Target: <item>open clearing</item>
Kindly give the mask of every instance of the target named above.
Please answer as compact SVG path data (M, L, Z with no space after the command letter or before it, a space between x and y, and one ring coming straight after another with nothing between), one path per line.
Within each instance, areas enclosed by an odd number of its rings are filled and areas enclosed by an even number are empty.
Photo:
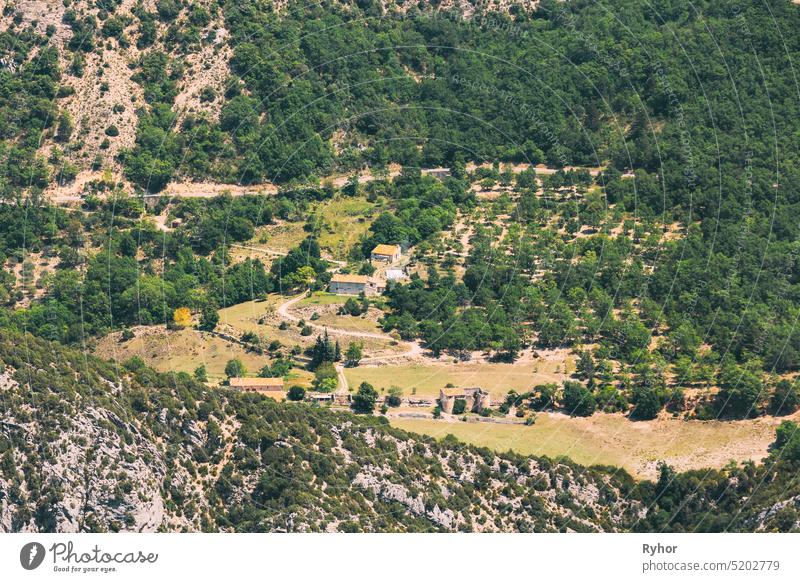
M289 321L287 329L280 330L281 317L277 314L277 306L287 301L286 297L271 293L265 301L249 301L219 310L220 320L218 330L238 337L245 332L252 332L262 337L262 346L277 339L285 346L299 345L304 347L314 343L323 326L329 326L331 337L340 341L344 349L349 341L360 341L364 346L365 353L371 356L395 354L402 349L393 340L370 337L361 338L345 337L338 337L335 328L360 332L371 331L378 328L374 322L356 317L330 315L311 322L309 313L308 323L318 326L310 336L302 336L296 322ZM323 302L328 300L323 296Z
M338 197L333 199L316 204L309 209L308 216L317 216L320 229L317 239L321 248L329 253L335 259L344 260L349 251L367 231L379 209L376 204L368 201L363 197ZM300 221L291 222L281 221L279 223L259 228L250 244L265 244L271 249L284 252L296 246L310 234L304 230L304 223Z
M338 295L325 292L316 292L299 301L296 306L300 308L305 307L335 305L343 305L348 300L349 296Z
M376 320L383 314L378 310L370 307L369 313L358 316L340 315L337 310L351 297L318 292L311 295L294 304L292 314L297 317L305 320L318 326L355 332L361 332L369 334L383 333Z
M96 354L102 357L122 362L134 356L139 356L149 365L162 372L186 372L191 374L198 366L205 365L210 382L219 381L225 379L224 368L229 359L238 358L244 363L249 375L255 375L269 361L268 357L246 350L240 345L210 334L188 329L169 331L162 326L133 328L137 337L121 343L119 333L110 334L98 342ZM303 370L295 369L288 384L308 386L313 375Z
M689 421L667 418L644 422L633 422L618 414L599 413L587 418L572 418L558 413L540 413L532 426L483 423L449 422L438 420L391 418L391 424L400 428L441 438L449 433L468 443L497 450L552 457L565 456L583 465L601 464L622 467L638 478L654 479L657 474L657 462L663 460L678 470L721 468L731 460L760 462L767 454L768 446L775 440L774 429L784 418L764 417L751 420L729 421Z
M493 399L501 399L512 389L518 392L526 391L538 384L550 382L562 382L566 377L563 362L542 359L528 362L518 362L513 364L493 363L453 363L411 364L376 366L362 366L346 369L345 373L349 386L357 386L365 380L379 389L397 386L403 389L406 395L431 396L438 397L440 389L449 383L463 387L478 386L489 390Z

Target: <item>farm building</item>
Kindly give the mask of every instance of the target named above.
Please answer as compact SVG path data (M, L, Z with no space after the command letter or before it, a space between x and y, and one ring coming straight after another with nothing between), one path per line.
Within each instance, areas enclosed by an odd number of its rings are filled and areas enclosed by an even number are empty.
M451 170L448 168L433 168L429 169L422 169L421 172L424 175L428 175L440 180L449 177L451 174Z
M243 392L255 392L272 398L276 400L284 400L286 395L283 378L256 378L234 377L229 380L230 387Z
M316 402L325 402L334 403L334 394L329 392L328 393L324 392L310 391L305 393L305 399L309 401Z
M402 280L406 278L405 272L401 269L386 269L386 277L387 281L397 281Z
M442 388L440 391L439 401L443 412L452 415L457 401L465 401L464 412L475 412L479 413L483 410L491 406L491 398L489 392L477 387L469 388Z
M376 261L392 263L400 259L401 255L401 247L397 245L380 244L375 247L371 253L371 260Z
M328 290L332 293L342 295L358 295L363 293L367 296L379 294L385 290L385 284L381 281L362 275L357 275L341 274L337 273L332 276Z

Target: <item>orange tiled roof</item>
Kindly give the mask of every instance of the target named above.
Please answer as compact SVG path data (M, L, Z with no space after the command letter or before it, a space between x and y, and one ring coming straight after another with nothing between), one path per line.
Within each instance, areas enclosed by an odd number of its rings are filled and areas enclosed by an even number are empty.
M399 252L400 252L400 247L397 245L379 244L373 249L372 254L391 256Z
M338 274L339 273L333 275L331 279L331 283L348 283L367 284L369 281L369 277L362 275Z
M252 386L267 389L272 389L279 390L283 389L284 381L282 377L264 378L256 378L234 377L229 379L229 385L232 387Z

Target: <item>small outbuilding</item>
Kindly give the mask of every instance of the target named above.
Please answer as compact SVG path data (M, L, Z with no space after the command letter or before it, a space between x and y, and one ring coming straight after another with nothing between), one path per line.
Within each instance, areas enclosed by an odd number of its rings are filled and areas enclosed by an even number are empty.
M305 399L308 401L323 403L334 403L334 393L328 392L308 391L305 395Z
M378 244L371 253L371 259L374 261L392 263L400 259L402 253L399 245Z
M451 176L451 170L448 168L444 168L440 167L438 168L422 169L421 174L430 176L435 178L439 180L443 180Z

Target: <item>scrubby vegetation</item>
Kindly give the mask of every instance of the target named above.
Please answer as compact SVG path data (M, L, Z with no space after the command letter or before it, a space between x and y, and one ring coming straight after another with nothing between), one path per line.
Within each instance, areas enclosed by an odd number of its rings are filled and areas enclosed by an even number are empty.
M72 346L116 330L130 341L132 326L160 324L216 331L220 309L269 295L324 289L333 271L374 275L368 252L378 243L398 244L414 258L411 278L387 286L380 325L403 340L418 340L430 353L467 361L477 351L496 361L512 363L525 351L569 349L579 365L565 382L510 395L503 406L533 421L535 412L555 408L574 415L621 411L642 422L666 413L709 419L793 414L800 405L800 310L797 137L800 123L790 64L798 59L800 10L789 2L739 3L678 0L657 9L642 0L540 2L530 12L516 6L495 17L496 27L430 5L365 2L278 5L260 0L138 3L122 12L118 1L60 5L62 30L36 23L6 2L0 46L0 328ZM637 491L657 505L641 522L617 521L632 528L746 527L793 528L793 508L733 511L747 494L765 509L778 487L757 488L760 479L792 487L785 476L798 446L782 427L773 457L762 467L731 468L706 479L663 471L658 484ZM91 66L101 95L113 90L104 52L135 48L123 78L141 93L127 128L120 119L127 106L116 102L96 129L65 106ZM248 516L224 515L222 496L186 507L180 488L155 483L150 490L195 528L292 528L248 506ZM260 413L311 427L328 413L224 395L222 413L197 416L213 443L256 408ZM336 261L319 245L325 222L319 204L341 199L362 201L369 209ZM224 57L222 82L198 90L199 103L215 104L215 112L182 108L191 56L209 47ZM316 390L336 389L335 361L356 367L363 357L358 342L342 348L324 336L308 352ZM280 186L279 194L154 199L177 179ZM337 507L331 519L309 518L303 528L425 529L440 496L433 492L409 523L360 522ZM233 245L248 245L274 227L302 223L303 235L271 258L234 258ZM309 432L277 448L259 424L236 463L281 462ZM153 373L132 360L118 390L151 423L146 385ZM227 482L241 483L258 507L303 505L269 483L256 487L230 465ZM193 402L211 397L189 377L175 376L176 423L194 422ZM47 187L72 185L81 169L96 175L80 191L81 208L59 208L41 197ZM551 516L514 525L548 529L610 524L592 517L563 522ZM58 518L37 498L13 524L53 524ZM22 500L39 486L8 468L13 500ZM350 420L343 442L384 428L372 419ZM297 472L319 464L322 476L332 461L327 448L297 462ZM356 411L373 412L375 391L368 384L356 394ZM455 527L492 529L485 514L448 522ZM220 455L214 444L183 451L195 462ZM501 167L500 162L559 169L547 176ZM159 423L138 425L142 433L184 439ZM341 312L363 317L371 305L352 299ZM102 137L97 148L114 154L89 153L85 139L92 130ZM41 404L63 421L62 401L48 396ZM279 358L259 373L285 375L287 362ZM129 527L125 518L105 516L98 527ZM441 181L419 170L438 166L451 170ZM321 177L354 175L339 188ZM253 332L237 341L262 351ZM492 457L478 473L512 461ZM511 520L493 515L495 529L511 528ZM299 334L313 336L315 327L303 321ZM15 454L4 440L5 468ZM459 240L447 246L444 240L459 228ZM132 486L120 478L118 499ZM69 398L82 394L65 379ZM235 486L224 499L241 501ZM370 168L369 184L355 175ZM404 168L389 180L393 163Z
M82 531L136 530L269 531L554 531L771 530L786 531L797 527L797 511L788 501L796 494L797 426L789 421L780 428L773 455L765 465L679 475L664 466L658 483L634 483L622 470L587 469L562 461L493 453L446 439L442 443L391 428L379 418L339 413L295 403L279 404L260 395L208 389L185 374L159 374L134 359L121 368L35 337L0 332L0 357L3 386L0 419L0 527L4 531L78 529ZM364 384L359 403L374 402L374 389ZM83 503L81 513L69 509L77 499Z

